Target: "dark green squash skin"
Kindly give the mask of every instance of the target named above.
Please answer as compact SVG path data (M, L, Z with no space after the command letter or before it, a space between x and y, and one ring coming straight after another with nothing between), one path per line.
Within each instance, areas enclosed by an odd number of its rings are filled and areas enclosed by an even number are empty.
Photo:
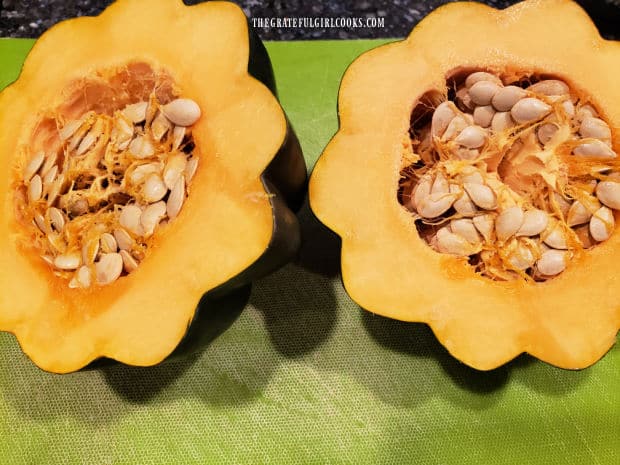
M287 131L283 143L271 162L261 176L261 180L266 191L270 196L273 221L273 232L269 245L260 257L250 266L226 282L207 292L200 301L184 336L175 350L164 360L166 361L189 355L206 347L218 336L230 326L239 315L248 301L252 282L276 270L295 258L301 244L299 223L295 214L303 203L307 186L307 170L299 142L290 124L287 119ZM250 50L248 68L248 73L264 84L277 99L277 92L271 62L264 46L256 34L248 24ZM119 362L103 357L92 362L83 369L98 368Z

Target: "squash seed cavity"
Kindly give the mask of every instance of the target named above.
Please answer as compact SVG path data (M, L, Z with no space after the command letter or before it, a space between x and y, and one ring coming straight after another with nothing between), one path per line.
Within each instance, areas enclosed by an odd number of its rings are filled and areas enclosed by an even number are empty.
M153 235L174 220L181 212L199 162L192 136L192 127L201 116L200 108L194 100L178 96L166 75L156 73L145 64L134 63L111 77L108 87L96 82L84 84L85 88L73 94L78 104L69 104L52 115L43 117L33 133L31 146L25 147L15 186L16 217L25 227L25 243L34 248L44 265L56 275L66 280L68 288L86 288L109 285L138 269L148 252ZM120 108L113 96L106 94L111 90L121 91ZM77 100L90 94L95 98L90 104ZM108 107L98 104L106 98L113 103ZM137 96L126 95L132 88Z
M432 90L421 98L412 113L409 135L402 158L398 197L401 204L411 213L419 234L434 251L459 257L486 278L504 281L508 280L545 281L562 274L578 255L608 240L615 230L615 210L620 210L620 164L613 146L613 130L585 95L572 90L564 80L532 75L519 78L484 71L457 74L447 81L447 94Z

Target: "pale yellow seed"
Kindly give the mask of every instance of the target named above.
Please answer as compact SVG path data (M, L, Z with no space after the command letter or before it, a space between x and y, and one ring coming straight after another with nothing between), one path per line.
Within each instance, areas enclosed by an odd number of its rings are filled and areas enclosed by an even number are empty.
M464 188L467 193L473 202L479 207L483 209L490 210L495 209L497 205L497 201L495 193L487 186L483 184L469 183L464 183Z
M490 126L493 118L496 112L493 106L488 105L486 106L479 106L474 109L473 113L474 123L479 126L485 128Z
M484 237L485 241L490 242L491 240L494 227L494 219L493 215L489 214L484 214L473 217L473 223L476 228L480 233Z
M144 231L146 236L152 235L156 227L159 223L166 215L166 203L162 201L158 202L150 205L145 208L140 218L140 222Z
M45 155L43 152L39 152L31 158L29 162L25 166L22 174L24 181L28 182L39 170L43 164L45 159Z
M95 263L96 279L100 285L106 285L112 283L120 277L123 269L123 261L121 255L117 253L110 253L108 254L102 254L101 258Z
M545 145L549 143L557 132L559 128L556 124L552 123L545 123L538 128L537 133L537 137L541 144Z
M549 246L556 249L568 249L567 241L565 233L561 227L560 222L557 221L553 223L548 232L542 240Z
M138 159L147 158L154 155L155 151L154 146L148 138L144 136L139 136L134 138L129 145L129 152Z
M500 86L494 82L485 80L481 80L472 85L469 89L469 94L473 102L477 105L483 106L490 105L495 94L500 90Z
M433 137L441 137L445 132L449 124L453 119L457 113L454 108L451 102L446 101L441 103L435 110L433 113L431 124L431 133Z
M573 149L573 153L576 155L586 157L602 158L609 159L616 158L616 154L608 145L601 141L596 139L592 139L588 142L584 142L580 144Z
M151 132L155 141L160 141L167 131L171 129L172 125L169 120L165 117L163 113L159 112L156 116L151 123Z
M604 206L597 210L590 220L590 234L596 241L601 242L607 240L611 235L615 226L614 216L612 210Z
M520 100L514 105L510 112L512 117L516 122L521 124L533 122L538 120L550 113L551 107L538 99L529 97Z
M466 256L474 254L478 251L475 247L464 238L451 232L446 228L442 228L437 231L436 237L438 249L440 252L459 256Z
M474 149L482 147L485 143L487 138L487 133L482 127L478 126L468 126L459 133L455 140L456 143L470 149Z
M142 213L142 209L135 205L126 205L122 210L119 218L119 222L121 226L133 233L137 235L142 235L144 231L143 230L140 222L140 218Z
M159 175L155 174L150 174L147 178L144 184L143 189L143 194L145 201L151 203L156 202L162 199L167 193L168 189L163 181Z
M592 117L586 117L581 121L579 132L582 137L587 138L593 138L603 140L607 140L611 139L611 131L609 127L606 122L598 118Z
M567 251L555 250L551 249L543 252L540 258L536 263L537 272L545 276L554 276L564 271L566 267L567 255Z
M480 242L480 237L473 222L471 218L452 219L450 223L450 228L452 232L462 237L471 243L476 243Z
M185 136L186 132L186 128L182 126L175 126L173 130L173 142L172 146L173 150L177 150L180 146Z
M167 203L167 215L170 220L174 219L179 213L181 209L185 199L185 180L184 176L181 176L170 193Z
M548 96L554 96L565 95L569 94L569 88L567 84L562 81L558 80L542 80L528 87L527 90L531 92Z
M72 253L68 254L63 254L59 255L54 258L54 265L57 269L64 270L75 270L80 266L81 262L81 257L79 253Z
M30 181L28 188L28 199L30 203L35 202L41 199L43 187L42 180L39 175L35 175Z
M58 209L52 206L49 210L49 215L52 226L59 232L63 230L66 222L65 218L62 212Z
M462 115L458 115L451 120L441 138L442 141L448 141L453 139L462 131L469 126L470 122Z
M491 103L494 108L498 111L505 112L510 111L513 106L521 99L527 95L526 91L519 87L510 85L500 89L494 96Z
M522 209L518 206L513 206L502 211L498 216L496 222L496 232L498 240L504 241L516 234L522 226L524 219L524 214Z
M119 248L122 250L131 250L134 242L130 235L123 229L115 229L113 232L114 238L115 238Z
M185 170L185 177L188 184L191 182L197 170L198 164L198 158L196 157L191 157L187 162Z
M546 212L538 209L524 211L523 224L516 234L518 236L534 236L543 232L546 228L548 224L548 216Z
M196 102L187 98L178 98L163 106L162 111L169 120L176 125L181 126L192 126L200 118L201 114L200 108Z
M132 170L128 177L132 184L142 184L149 174L154 174L161 172L161 167L159 163L149 163L138 166Z
M495 75L487 72L481 71L471 73L466 79L465 84L466 88L470 88L476 83L480 81L489 81L501 85L501 80Z
M585 200L585 204L578 200L572 203L567 215L567 224L570 226L574 226L588 222L592 216L593 213L600 208L600 202L595 198L592 197Z
M599 200L608 207L618 210L620 210L620 183L611 181L600 181L596 187L596 194Z
M101 235L100 239L101 249L103 253L113 253L118 251L117 243L115 237L111 234L106 232Z
M429 176L423 176L420 180L416 186L411 197L410 206L415 210L422 200L430 195L432 186L432 181Z
M146 113L148 104L146 101L142 101L133 104L127 105L122 112L127 118L135 124L138 124L146 120Z
M445 194L449 193L449 185L448 181L444 175L440 172L438 172L433 182L430 194Z
M171 190L174 186L178 180L181 175L185 172L187 165L187 159L184 154L180 154L176 155L171 155L168 159L163 174L163 181L167 188Z
M76 280L80 287L85 288L90 287L91 283L91 273L90 269L86 266L81 266L78 270L76 274Z
M124 270L128 273L132 273L134 271L138 268L138 263L134 258L129 252L125 250L121 250L120 255L122 259L123 265Z
M506 130L515 126L515 123L512 117L510 112L496 112L493 117L491 124L492 131L496 133L506 131Z

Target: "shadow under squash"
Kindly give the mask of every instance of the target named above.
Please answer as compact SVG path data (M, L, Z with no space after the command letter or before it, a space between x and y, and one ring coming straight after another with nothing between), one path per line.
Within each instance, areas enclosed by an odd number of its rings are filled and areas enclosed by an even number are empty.
M338 275L340 268L340 238L320 223L311 211L307 197L298 215L302 237L302 245L296 262L287 266L255 283L251 299L251 303L263 314L268 332L276 350L286 357L293 358L302 356L316 349L330 337L337 318L337 301L334 293L332 277Z
M214 298L207 294L203 296L198 305L197 311L191 326L186 335L179 345L167 359L158 365L147 367L138 367L125 365L111 360L109 364L104 360L99 363L106 380L113 390L128 400L139 403L147 402L187 371L195 362L197 358L196 354L205 349L221 334L228 329L239 316L247 303L250 295L251 286L247 285L230 294Z

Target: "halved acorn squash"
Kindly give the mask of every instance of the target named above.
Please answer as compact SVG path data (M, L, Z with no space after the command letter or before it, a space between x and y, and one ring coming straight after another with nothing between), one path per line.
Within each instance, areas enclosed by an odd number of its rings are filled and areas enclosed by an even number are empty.
M341 82L338 105L341 126L314 167L309 186L310 205L318 218L342 237L342 276L347 293L364 309L398 320L427 323L452 356L482 371L498 367L524 351L557 367L576 369L592 365L613 346L620 326L620 234L615 226L619 214L620 89L611 78L620 72L620 43L603 40L585 12L569 0L529 0L500 11L480 4L456 2L439 8L416 26L407 39L366 52L351 64Z
M298 143L276 98L273 75L266 50L250 30L242 10L230 2L211 2L189 7L180 1L119 0L97 17L73 19L58 24L40 38L28 56L17 81L0 93L0 241L0 330L14 332L24 352L42 369L60 373L76 370L103 356L134 365L154 365L170 355L200 314L196 306L204 293L225 295L284 264L295 254L301 238L294 211L301 202L307 173Z

